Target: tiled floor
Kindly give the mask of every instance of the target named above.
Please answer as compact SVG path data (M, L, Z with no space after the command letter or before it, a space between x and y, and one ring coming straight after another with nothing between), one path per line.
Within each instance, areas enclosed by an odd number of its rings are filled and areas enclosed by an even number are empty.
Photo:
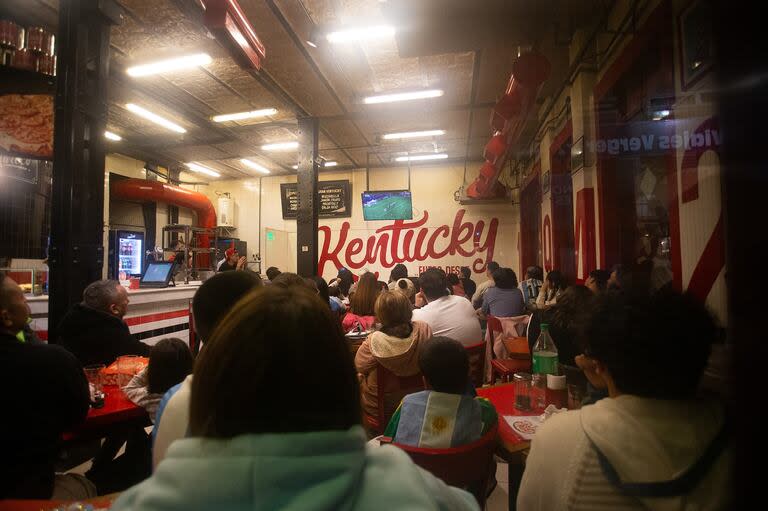
M486 511L508 511L508 482L507 475L508 466L506 463L498 462L496 476L497 482L497 486L496 488L486 502Z

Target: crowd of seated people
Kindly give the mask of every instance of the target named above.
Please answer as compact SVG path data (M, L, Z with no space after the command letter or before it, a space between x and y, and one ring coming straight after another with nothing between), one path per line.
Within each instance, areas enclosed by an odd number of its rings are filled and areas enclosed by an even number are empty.
M122 492L112 509L228 509L250 507L256 498L262 508L339 509L415 508L478 509L470 493L448 486L418 467L396 446L365 447L371 433L361 428L363 415L377 415L377 368L381 366L398 376L422 375L425 389L406 396L383 432L397 443L419 447L447 448L472 443L498 421L493 405L470 392L467 347L483 339L477 315L469 299L453 294L446 273L431 267L415 281L398 274L392 290L382 291L375 275L364 273L351 293L350 311L342 318L320 276L308 280L290 272L274 275L267 286L251 272L222 272L202 283L191 303L196 332L202 346L191 375L191 352L183 341L164 339L149 351L150 365L124 388L127 395L154 415L151 477ZM544 306L535 310L532 325L548 322L562 364L582 369L591 386L608 396L593 405L551 416L534 437L518 499L518 509L637 509L673 509L725 508L728 461L722 406L695 396L716 330L703 305L666 289L654 295L628 292L640 280L620 268L590 275L590 286L566 286L559 272L551 271L536 296L531 296L539 273L534 267L520 287L513 270L497 267L482 294L481 307L490 315L525 314L528 304L545 294ZM61 435L83 421L88 409L88 388L79 359L60 346L20 342L18 336L30 317L23 293L10 278L2 278L0 289L0 372L5 388L30 388L46 402L44 408L11 391L4 393L2 406L15 420L3 422L7 461L3 469L0 497L85 499L109 487L75 474L55 474L53 463L61 445ZM370 332L352 360L344 333L344 317L366 318ZM124 315L127 304L116 299L105 308ZM110 293L119 291L109 282L92 287ZM415 309L417 285L425 305ZM343 271L345 281L355 282L350 271ZM334 286L339 292L345 284L339 279Z

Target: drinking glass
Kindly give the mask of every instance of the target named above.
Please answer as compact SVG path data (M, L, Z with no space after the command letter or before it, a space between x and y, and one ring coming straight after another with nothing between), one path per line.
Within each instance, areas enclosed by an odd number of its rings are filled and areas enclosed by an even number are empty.
M102 364L96 364L94 365L89 365L84 367L84 372L89 385L90 397L91 403L97 403L104 400L103 385L102 372L105 366Z

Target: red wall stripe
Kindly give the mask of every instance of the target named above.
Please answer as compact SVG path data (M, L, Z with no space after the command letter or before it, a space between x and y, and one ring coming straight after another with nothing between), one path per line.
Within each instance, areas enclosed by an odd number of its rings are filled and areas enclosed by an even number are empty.
M704 302L709 294L717 278L725 264L725 251L723 233L723 216L721 212L715 228L707 243L688 284L687 291L695 296L700 300Z
M188 316L190 312L186 309L180 310L170 312L158 313L141 316L126 318L125 322L128 326L132 326L142 324Z

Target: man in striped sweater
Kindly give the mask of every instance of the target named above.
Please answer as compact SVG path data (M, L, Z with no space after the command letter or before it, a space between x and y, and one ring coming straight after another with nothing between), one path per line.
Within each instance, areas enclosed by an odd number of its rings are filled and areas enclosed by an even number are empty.
M690 297L667 291L645 299L606 295L600 298L584 334L584 353L577 360L594 386L607 388L610 397L578 410L554 415L539 428L533 441L516 505L521 511L538 510L704 510L728 509L729 467L730 459L722 403L697 396L699 381L706 366L712 343L717 334L713 320L703 306Z

